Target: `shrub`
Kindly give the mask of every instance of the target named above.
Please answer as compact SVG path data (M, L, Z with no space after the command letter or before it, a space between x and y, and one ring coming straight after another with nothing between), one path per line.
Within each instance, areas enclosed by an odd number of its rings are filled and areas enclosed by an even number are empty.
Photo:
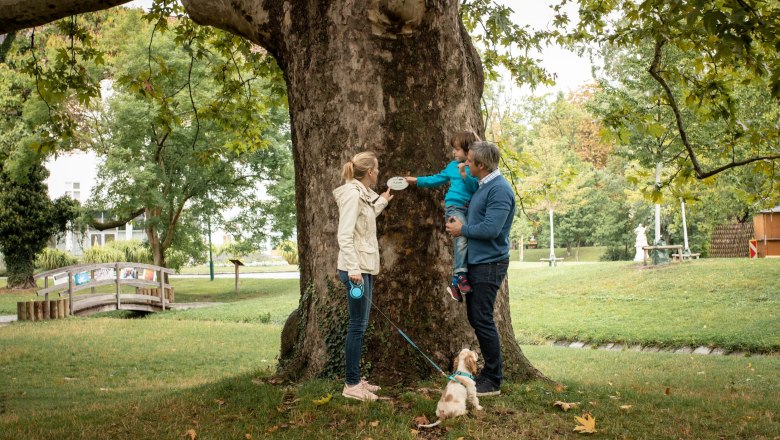
M114 241L107 244L104 248L117 250L125 256L119 261L121 261L152 264L153 260L150 248L143 243L137 240L127 240L125 241Z
M615 246L611 246L606 249L605 253L600 256L599 261L629 261L633 259L634 255L634 249L630 247L630 251L626 251L625 247Z
M47 247L36 256L35 267L45 271L76 264L79 260L74 256L65 251Z
M297 244L291 241L287 240L280 243L279 248L282 254L282 257L286 260L288 264L293 265L297 265L299 262Z
M93 247L85 251L82 256L81 259L83 263L107 263L125 261L125 256L123 252L117 249L106 246L104 247Z

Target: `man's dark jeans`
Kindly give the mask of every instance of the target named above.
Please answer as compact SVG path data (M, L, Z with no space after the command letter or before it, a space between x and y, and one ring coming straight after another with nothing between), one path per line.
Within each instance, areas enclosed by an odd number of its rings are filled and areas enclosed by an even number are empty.
M502 360L499 335L494 320L494 309L497 293L506 275L509 263L508 259L493 263L468 264L468 277L473 291L465 296L468 320L470 324L474 329L479 342L485 365L480 376L490 380L497 387L501 385L502 379Z

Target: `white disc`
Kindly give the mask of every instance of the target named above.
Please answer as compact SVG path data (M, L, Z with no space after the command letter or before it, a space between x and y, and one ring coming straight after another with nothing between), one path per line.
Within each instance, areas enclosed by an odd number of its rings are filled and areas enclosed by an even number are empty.
M387 181L387 185L390 189L395 190L402 190L408 187L408 183L404 177L397 176L391 178Z

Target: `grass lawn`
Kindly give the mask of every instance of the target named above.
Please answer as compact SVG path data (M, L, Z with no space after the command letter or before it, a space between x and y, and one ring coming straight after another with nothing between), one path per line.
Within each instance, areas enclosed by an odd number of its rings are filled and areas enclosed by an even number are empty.
M590 247L583 247L579 249L578 259L575 257L576 249L573 247L571 255L566 255L566 248L555 248L555 252L556 258L563 258L567 262L599 262L601 256L605 253L607 248L604 246L594 246ZM548 258L550 254L549 247L543 247L535 249L524 249L524 262L539 262L541 258ZM513 248L510 252L510 261L519 261L519 251Z
M746 350L756 352L780 351L780 290L777 283L780 278L780 260L706 259L652 269L642 269L634 263L622 262L544 267L540 269L537 265L513 263L517 270L510 270L509 277L511 312L516 335L523 342L538 342L543 339L576 340L594 343L621 342L629 344L656 345L674 347L707 345L732 350Z
M298 280L243 280L240 294L234 294L232 280L174 279L177 302L214 301L227 303L216 307L151 315L147 319L81 318L35 323L16 323L0 328L0 439L118 439L186 438L192 429L199 439L424 438L507 439L576 438L574 415L590 412L595 418L598 439L780 439L780 355L707 356L625 351L580 350L528 345L522 347L534 365L565 388L546 383L504 383L502 396L481 399L486 411L450 421L430 431L415 433L414 417L424 415L432 419L443 382L437 379L409 389L382 383L387 401L367 404L342 399L337 381L317 380L286 387L269 380L276 361L282 322L298 302ZM513 263L510 272L510 299L516 335L524 342L550 338L676 345L714 344L760 351L777 350L780 345L780 295L775 286L780 276L779 260L712 259L654 269L640 269L631 263L567 264L554 268L532 264ZM0 294L0 314L15 313L15 299L31 295ZM580 407L566 413L551 405L554 401L579 402ZM320 407L311 401L332 393L334 398Z
M239 268L240 273L261 273L284 272L296 272L299 270L297 265L286 265L260 266L243 266ZM209 267L206 265L199 265L201 266L188 267L184 267L177 273L184 274L190 274L209 275ZM214 270L216 274L234 274L235 272L234 266L215 266Z

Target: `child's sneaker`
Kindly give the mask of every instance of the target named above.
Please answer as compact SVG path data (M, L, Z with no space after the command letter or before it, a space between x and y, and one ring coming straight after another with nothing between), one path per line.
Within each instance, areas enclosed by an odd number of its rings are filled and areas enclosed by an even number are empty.
M448 286L448 291L449 293L451 298L456 301L461 302L463 301L463 298L460 291L459 292L458 286L454 283L453 283Z
M342 394L343 397L363 401L375 401L379 398L370 391L364 387L362 383L358 383L358 384L351 386L345 384Z
M457 287L460 292L464 294L470 293L472 290L467 278L465 275L458 275Z

